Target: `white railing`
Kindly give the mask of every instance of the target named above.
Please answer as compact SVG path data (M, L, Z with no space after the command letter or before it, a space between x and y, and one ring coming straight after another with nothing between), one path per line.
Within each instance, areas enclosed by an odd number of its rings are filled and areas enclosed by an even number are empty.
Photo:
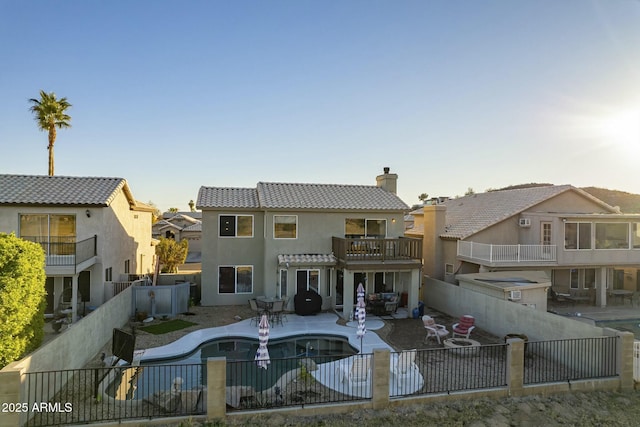
M498 245L470 242L472 241L458 241L457 252L457 256L493 263L519 263L542 262L556 262L556 245Z

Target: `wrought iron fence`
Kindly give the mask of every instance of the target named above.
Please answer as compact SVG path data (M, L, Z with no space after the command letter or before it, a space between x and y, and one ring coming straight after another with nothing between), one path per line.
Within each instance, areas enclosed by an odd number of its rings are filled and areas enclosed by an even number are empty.
M266 369L259 367L255 361L227 361L226 367L227 395L227 406L230 411L264 409L269 408L345 402L371 398L372 375L371 366L372 354L363 354L354 356L345 355L292 357L288 358L271 358ZM361 359L365 363L358 363Z
M28 417L25 426L51 426L81 424L103 421L115 421L131 419L146 419L185 415L197 415L206 413L206 402L203 396L205 373L204 365L198 364L185 365L130 366L27 373L25 380L25 391L28 402L26 406Z
M525 343L524 374L523 384L530 384L569 381L574 380L613 377L617 375L617 343L618 337L603 337L557 340Z
M409 375L403 374L401 362L404 352L392 353L391 397L437 393L447 393L457 391L502 387L507 386L507 344L430 349L416 351L414 372Z

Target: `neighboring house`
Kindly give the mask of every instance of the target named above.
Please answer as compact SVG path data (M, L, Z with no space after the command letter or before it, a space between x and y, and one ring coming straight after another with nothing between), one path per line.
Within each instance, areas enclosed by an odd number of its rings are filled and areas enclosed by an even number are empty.
M561 185L489 192L452 199L423 207L411 213L415 218L413 228L406 231L406 236L423 238L423 253L428 255L424 262L425 275L455 283L457 274L510 270L542 270L548 273L557 292L591 294L597 305L606 306L607 293L615 290L640 291L640 214L624 214L582 190L569 185Z
M186 263L189 264L201 263L201 234L202 229L201 222L202 217L201 212L183 212L173 213L165 212L162 219L153 224L152 229L152 234L153 238L158 239L162 237L167 238L171 238L178 242L184 239L188 241L189 247Z
M336 308L348 316L354 307L356 286L362 282L368 293L389 291L404 294L410 307L417 307L421 273L421 241L404 237L404 215L408 207L396 194L397 175L386 172L377 177L377 186L280 183L258 183L256 188L200 188L196 207L202 210L202 305L247 304L248 299L261 295L292 298L288 309L293 309L293 298L298 291L312 289L323 297L323 309Z
M48 176L0 175L0 231L15 234L24 239L40 243L46 254L46 279L47 301L46 313L51 314L62 305L71 307L74 319L79 310L84 311L87 307L100 305L111 296L112 287L107 286L131 275L152 274L155 257L154 249L151 244L151 225L153 208L135 200L125 179L119 178Z

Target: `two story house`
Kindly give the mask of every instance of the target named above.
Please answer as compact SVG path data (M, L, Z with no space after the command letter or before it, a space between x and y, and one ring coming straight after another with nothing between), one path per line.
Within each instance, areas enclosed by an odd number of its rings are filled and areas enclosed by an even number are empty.
M161 218L152 225L152 235L154 239L160 239L161 237L174 239L177 243L184 239L188 241L188 254L185 262L190 265L190 270L196 269L200 269L199 263L201 262L201 233L202 229L201 222L201 212L179 212L175 213L165 212Z
M196 207L202 211L202 305L246 304L248 299L261 295L292 298L288 309L293 309L293 298L299 290L314 290L322 296L324 309L335 308L348 316L354 307L356 286L363 282L368 292L396 292L404 296L409 307L417 306L421 275L422 245L419 239L404 238L404 215L409 208L396 194L397 176L385 168L384 173L376 178L376 186L324 184L278 183L259 182L256 188L232 188L200 187Z
M415 226L405 232L407 236L422 238L424 245L423 253L429 254L424 263L425 275L454 283L456 274L492 271L525 270L545 270L551 279L553 288L558 292L592 295L591 299L596 305L605 306L608 294L618 291L633 292L640 291L640 214L626 214L583 191L570 185L560 185L498 191L475 194L425 206L413 212Z
M21 238L39 243L44 249L46 256L46 278L47 302L46 313L51 314L63 304L71 309L74 321L88 307L100 305L110 297L108 283L121 280L121 276L152 273L156 255L151 243L151 225L153 208L135 200L125 179L118 178L11 175L0 175L0 232L14 233Z

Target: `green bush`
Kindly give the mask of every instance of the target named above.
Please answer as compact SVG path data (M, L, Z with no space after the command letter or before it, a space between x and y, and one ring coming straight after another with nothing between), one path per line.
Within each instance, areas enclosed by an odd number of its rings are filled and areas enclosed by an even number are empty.
M20 358L40 345L44 335L44 312L46 305L45 292L45 283L46 277L44 252L40 245L18 238L13 234L0 233L0 320L0 368Z

